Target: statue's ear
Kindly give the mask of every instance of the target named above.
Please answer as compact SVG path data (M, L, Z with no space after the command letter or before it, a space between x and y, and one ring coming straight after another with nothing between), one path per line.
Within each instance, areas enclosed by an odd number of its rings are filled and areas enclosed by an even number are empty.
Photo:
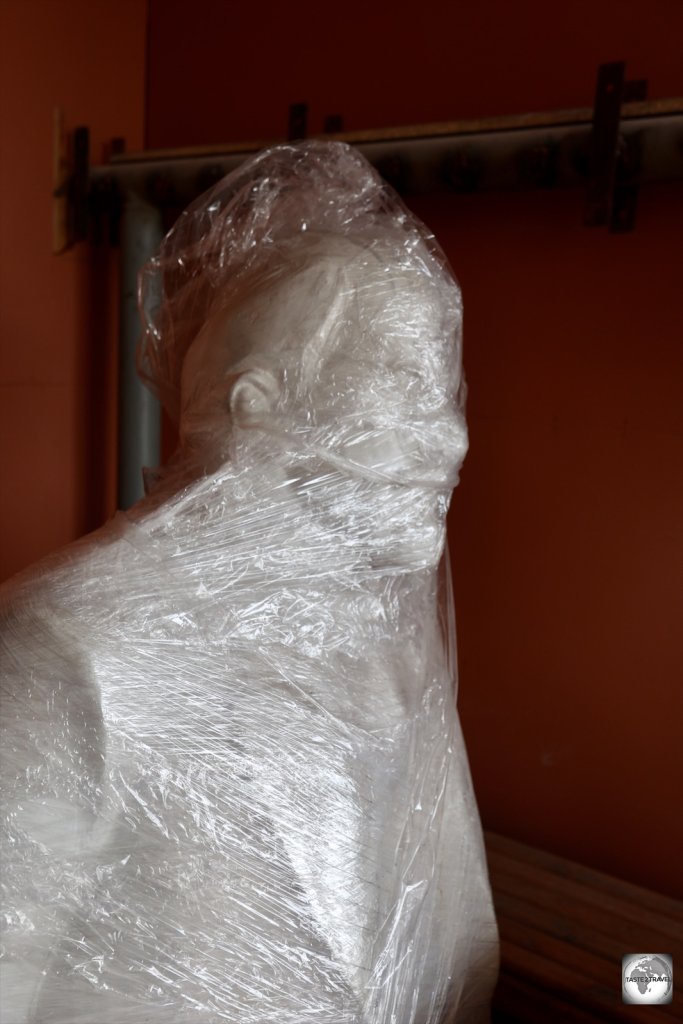
M244 371L237 376L230 390L229 406L232 418L238 427L257 427L265 424L276 405L280 391L278 380L270 371L260 368L254 368Z

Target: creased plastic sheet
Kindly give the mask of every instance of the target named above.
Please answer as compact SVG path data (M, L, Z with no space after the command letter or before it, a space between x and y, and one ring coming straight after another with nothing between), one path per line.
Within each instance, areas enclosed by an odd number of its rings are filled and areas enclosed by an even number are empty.
M454 701L453 614L444 557L446 510L467 445L460 363L461 295L437 244L358 153L341 143L309 143L274 147L248 161L185 211L142 276L141 372L179 423L179 449L165 468L147 473L148 497L89 536L17 577L2 589L3 958L0 1001L3 1024L433 1024L484 1021L497 966L497 940L478 818Z

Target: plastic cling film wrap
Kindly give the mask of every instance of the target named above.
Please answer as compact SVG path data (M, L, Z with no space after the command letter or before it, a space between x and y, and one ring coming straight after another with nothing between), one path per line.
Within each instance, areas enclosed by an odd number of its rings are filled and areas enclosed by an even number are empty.
M185 211L142 276L143 337L139 369L179 422L179 448L166 467L150 475L148 497L95 533L11 581L2 591L3 953L0 1002L2 1024L433 1024L485 1021L497 964L497 941L478 818L454 701L453 614L444 578L445 514L467 444L462 405L459 290L434 240L355 151L340 143L277 146L251 159Z

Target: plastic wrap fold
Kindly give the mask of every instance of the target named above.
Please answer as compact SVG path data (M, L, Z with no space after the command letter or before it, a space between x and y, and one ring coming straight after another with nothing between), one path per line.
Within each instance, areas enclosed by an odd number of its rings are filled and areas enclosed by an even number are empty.
M435 1024L485 1020L497 964L497 943L478 817L454 700L453 615L444 563L446 512L467 445L460 363L461 294L435 241L357 152L337 142L277 146L249 160L184 212L141 277L144 334L139 369L179 423L179 449L163 469L148 473L148 497L92 534L11 581L2 589L3 954L0 1003L2 1024Z

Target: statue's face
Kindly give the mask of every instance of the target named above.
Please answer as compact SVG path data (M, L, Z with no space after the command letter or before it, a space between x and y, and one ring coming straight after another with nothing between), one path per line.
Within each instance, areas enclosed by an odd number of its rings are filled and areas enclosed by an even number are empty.
M423 475L433 430L435 449L450 413L448 371L441 367L437 349L443 333L443 311L438 290L418 272L381 261L373 251L333 236L282 253L213 311L189 348L183 366L181 382L181 439L190 447L226 451L235 428L266 427L275 432L315 435L315 443L358 465L393 474ZM437 412L432 428L428 421Z
M263 425L277 415L291 420L299 418L312 382L306 378L316 345L324 345L341 300L340 283L341 268L337 260L328 260L310 265L276 265L271 271L251 280L248 285L212 313L188 350L183 366L181 380L181 437L186 441L203 443L210 437L215 441L229 433L234 425L248 427Z

